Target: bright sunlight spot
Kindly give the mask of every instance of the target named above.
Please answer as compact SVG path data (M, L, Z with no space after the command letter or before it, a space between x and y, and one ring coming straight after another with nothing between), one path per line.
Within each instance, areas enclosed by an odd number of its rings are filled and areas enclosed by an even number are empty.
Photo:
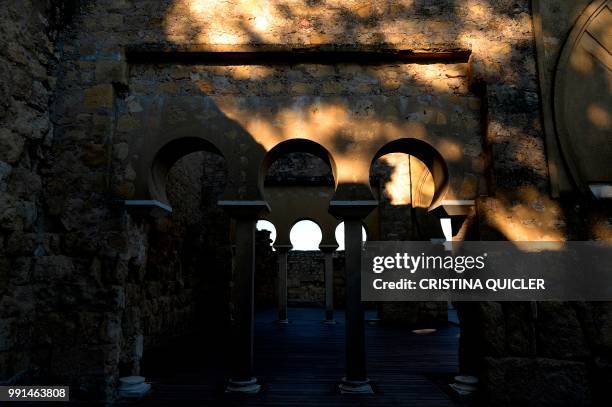
M322 233L320 227L315 222L308 220L303 220L296 223L290 231L290 240L293 246L293 250L300 250L304 251L313 250L319 250L319 245L322 239Z
M452 241L452 230L451 219L449 218L441 218L440 221L442 230L446 241Z
M335 233L335 237L337 242L339 246L337 250L339 251L341 250L345 250L344 228L344 222L341 222L336 228ZM365 242L367 240L367 236L365 228L362 225L362 242Z
M273 224L269 221L265 220L258 220L256 224L256 229L259 230L266 230L270 232L271 245L275 242L277 233L275 228Z

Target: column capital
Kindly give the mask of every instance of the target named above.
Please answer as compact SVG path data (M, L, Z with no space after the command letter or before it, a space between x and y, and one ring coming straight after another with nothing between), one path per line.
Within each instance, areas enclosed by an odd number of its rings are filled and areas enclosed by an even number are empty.
M341 219L350 218L358 218L363 219L373 210L378 206L379 202L376 200L331 200L329 208L329 213Z
M294 247L291 245L273 245L274 248L277 252L282 253L286 253L292 249Z
M131 215L137 218L144 218L148 217L155 218L159 218L167 216L172 213L172 207L169 205L157 200L125 200L123 202L126 209Z
M324 253L331 253L335 252L338 248L340 246L336 245L320 245L319 248L320 251Z
M270 210L269 206L266 201L262 200L219 200L218 205L224 209L231 217L239 219L253 219L258 218L261 214L269 212Z

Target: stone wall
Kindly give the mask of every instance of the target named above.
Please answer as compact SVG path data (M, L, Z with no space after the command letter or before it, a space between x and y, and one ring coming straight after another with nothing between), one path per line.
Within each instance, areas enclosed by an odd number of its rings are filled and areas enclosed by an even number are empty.
M49 292L63 290L63 279L75 265L60 252L61 241L56 233L46 233L46 206L43 199L45 169L48 162L48 149L54 138L50 107L53 100L56 80L55 75L58 61L55 44L59 29L69 22L72 6L69 1L18 1L6 0L0 8L0 121L0 382L13 383L32 379L38 374L38 367L48 363L50 356L46 350L56 331L61 329L62 314L53 303L58 298L49 298ZM70 301L67 289L65 301Z
M281 157L271 165L266 175L265 185L310 185L314 184L319 185L334 185L334 181L331 169L325 162L312 154L296 152L287 154Z
M270 238L270 232L266 230L261 230L256 232L256 243L255 254L256 258L255 283L255 303L256 309L272 308L277 306L278 302L278 285L277 281L278 269L278 260L277 253L272 250L272 242Z
M229 266L229 219L215 204L222 191L226 179L225 163L221 157L210 153L198 152L186 156L177 162L170 171L168 192L173 211L172 216L158 219L149 226L148 233L147 262L139 278L128 283L129 294L124 315L130 318L123 327L135 329L133 336L144 335L144 349L160 346L172 339L205 328L201 322L206 315L206 325L222 330L227 317L227 310L218 305L228 302ZM216 307L219 311L208 316L210 307ZM124 331L124 337L131 338L130 334Z
M324 291L324 253L316 251L292 251L288 253L288 271L287 269L288 299L289 305L297 306L304 305L320 305L324 304L325 289Z
M325 303L324 257L324 255L321 251L291 251L288 255L288 302L290 306L310 306L314 305L324 307ZM334 308L342 308L344 304L344 293L345 288L344 277L344 251L334 252L333 258L334 276Z
M288 305L296 307L303 306L315 306L323 308L325 304L324 255L321 251L289 251L288 256L288 268L287 272L288 280ZM277 279L278 267L276 252L272 251L266 244L265 237L262 237L255 253L258 259L256 273L256 302L259 307L277 307L278 301ZM344 306L345 287L344 264L344 251L334 252L333 258L334 276L334 308L340 308Z
M576 198L551 199L541 123L530 2L526 0L416 0L368 2L331 0L324 2L290 0L269 2L174 0L97 0L75 5L74 18L67 24L68 2L8 0L0 8L0 303L0 380L26 381L38 371L49 381L73 384L81 397L114 399L118 376L137 372L143 348L161 343L172 334L188 331L199 307L214 305L223 324L230 268L229 219L216 207L199 216L196 201L211 209L224 173L219 162L204 166L196 159L170 175L188 182L169 191L176 213L169 219L124 210L123 201L134 194L133 146L147 142L145 107L179 96L198 101L210 97L236 120L257 111L271 120L255 123L247 130L275 134L265 123L277 125L296 111L264 104L282 94L309 100L325 97L349 102L351 119L365 125L405 120L415 135L434 129L448 131L446 153L465 161L472 175L456 189L481 194L474 223L478 238L519 240L612 239L610 206ZM494 304L478 304L472 312L462 312L462 353L482 378L489 405L586 404L610 386L611 337L609 333L610 307L606 304ZM314 46L322 44L354 44L428 50L466 48L472 51L469 64L416 64L381 66L215 66L172 64L127 64L124 47L146 44L174 47L208 45L217 47L259 44ZM404 99L403 109L374 110L370 97ZM389 236L409 230L391 215ZM194 302L193 293L201 290L217 294L204 303ZM456 142L467 134L480 141L458 149ZM209 190L192 189L199 180L211 178ZM312 283L306 296L318 297L319 284ZM239 94L248 96L254 104L240 105ZM331 109L324 113L338 122L338 111Z

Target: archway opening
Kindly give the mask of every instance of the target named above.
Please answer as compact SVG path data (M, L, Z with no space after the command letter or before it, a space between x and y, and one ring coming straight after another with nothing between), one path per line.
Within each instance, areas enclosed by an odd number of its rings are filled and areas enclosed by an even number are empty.
M208 363L199 359L202 347L221 347L216 338L207 334L209 329L224 332L228 315L227 308L218 306L229 301L229 282L231 266L230 222L226 212L216 204L226 188L228 172L226 160L219 153L202 148L205 144L193 143L195 150L178 157L178 149L171 148L175 156L166 155L169 150L158 154L156 184L172 209L172 213L165 217L148 222L144 244L147 262L143 265L130 263L130 277L152 295L138 299L142 310L155 310L155 315L148 313L142 315L142 334L144 338L144 351L141 368L141 375L154 376L183 367L180 363ZM178 342L193 355L192 360L178 360L170 356Z
M425 241L429 240L444 241L449 233L448 222L433 214L431 210L444 197L448 177L446 167L441 157L432 147L422 141L406 139L390 143L380 150L370 169L370 180L371 186L379 202L378 212L379 220L379 241ZM382 323L405 324L414 327L420 332L447 322L449 305L445 302L408 302L404 303L382 302L377 305Z
M444 239L441 220L430 212L429 208L433 205L436 194L436 185L432 173L425 163L415 156L402 152L392 152L380 156L373 163L370 170L370 180L371 186L379 202L380 230L381 240L417 240Z
M148 187L151 197L164 203L169 203L168 186L171 168L181 168L182 164L176 167L176 164L180 161L185 162L185 157L190 156L195 153L200 153L216 162L221 159L223 162L223 168L224 188L227 177L227 166L225 166L225 160L219 149L213 144L205 139L197 137L183 137L169 142L162 146L157 152L151 164L148 182ZM186 161L195 160L192 158Z
M259 178L262 190L268 185L276 183L295 184L313 183L334 185L336 170L335 164L331 155L324 147L317 143L306 139L293 139L279 143L268 152L263 160Z
M273 247L275 240L276 242L277 233L276 228L273 223L267 220L261 219L257 221L256 226L256 230L260 232L264 231L268 233L269 235L269 239L268 239L270 243L269 245Z
M336 246L332 231L336 221L328 212L329 204L335 189L333 160L324 147L312 141L304 139L294 139L280 143L269 151L263 162L260 175L260 182L263 196L270 207L270 213L265 217L277 227L277 236L274 244L275 248L276 263L273 269L265 270L258 268L259 276L256 275L256 286L263 284L267 277L274 275L278 282L273 298L278 309L287 308L280 305L279 292L286 293L286 303L297 316L301 312L295 308L306 306L323 307L325 299L324 268L324 259L320 247ZM280 279L281 264L285 264L286 284ZM263 263L270 264L262 259Z
M410 174L412 173L411 162L415 164L414 171L419 166L419 162L429 175L422 170L423 178L417 178L415 171L414 176L410 175L412 181L411 185L417 187L421 184L421 189L427 185L426 181L430 175L433 185L433 190L430 203L428 209L432 210L439 206L447 193L449 178L447 166L442 156L437 150L427 143L418 139L406 138L401 138L388 143L381 148L376 154L372 162L370 171L372 176L373 168L378 160L387 155L395 153L402 153L414 158L408 160L407 164ZM423 201L416 201L412 203L423 205Z
M275 271L276 267L278 253L275 252L274 244L277 239L277 228L272 222L266 219L261 219L256 222L255 250L256 254L255 271L256 280L255 289L255 304L256 308L262 309L274 307L276 303L275 297L277 276Z
M223 289L228 283L226 270L231 269L230 228L230 219L227 214L217 203L225 189L228 173L226 160L217 152L204 150L190 153L178 159L168 170L166 188L168 199L173 211L167 222L155 226L152 231L157 237L153 239L151 233L148 257L151 261L146 273L155 272L164 275L177 272L177 279L185 289L192 289L191 294L195 305L194 318L205 317L210 308L224 299L226 295ZM222 326L224 317L219 314L210 323Z
M334 233L336 241L338 245L337 251L344 251L345 249L345 241L344 226L344 222L340 222L335 229ZM363 225L362 228L362 242L368 241L367 240L367 233L366 229Z
M292 244L292 250L303 251L318 251L322 238L321 228L314 222L310 220L300 220L292 226L290 233L290 240Z

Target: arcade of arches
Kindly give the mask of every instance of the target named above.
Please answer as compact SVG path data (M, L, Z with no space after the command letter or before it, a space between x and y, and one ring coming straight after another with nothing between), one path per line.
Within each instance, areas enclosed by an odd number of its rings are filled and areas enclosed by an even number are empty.
M453 326L452 335L419 342L434 365L442 353L453 361L447 374L477 375L483 405L605 405L612 383L612 306L607 303L455 303L458 320L450 324L448 303L362 304L360 282L362 227L371 240L612 240L612 154L610 4L609 0L412 0L364 2L355 0L60 0L5 0L0 11L0 384L70 384L75 399L117 401L121 376L146 375L157 360L156 351L195 336L194 349L210 347L223 368L223 391L210 391L217 401L236 393L276 394L273 381L262 389L254 360L261 356L267 372L274 370L274 343L258 344L254 333L263 328L272 342L286 333L300 333L306 322L292 321L291 306L320 314L316 332L334 332L342 345L334 355L320 354L320 361L339 360L344 374L316 397L353 397L343 393L367 393L371 402L411 401L410 384L384 392L384 380L368 375L368 362L393 368L391 359L370 360L371 334L394 345L376 347L378 356L402 346L393 357L409 354L412 328ZM314 221L321 233L317 251L292 251L291 230L301 220ZM255 230L258 220L268 220L276 229L272 247L268 232ZM445 392L428 382L434 399L453 405ZM345 248L339 251L335 231L342 221ZM410 359L397 364L398 377ZM411 371L418 384L429 380Z

